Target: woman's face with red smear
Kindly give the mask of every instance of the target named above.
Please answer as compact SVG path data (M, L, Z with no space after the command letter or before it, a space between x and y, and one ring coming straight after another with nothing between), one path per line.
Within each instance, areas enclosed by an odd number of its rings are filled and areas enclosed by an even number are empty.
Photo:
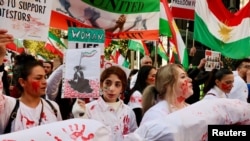
M101 83L101 88L103 91L103 96L106 102L112 103L116 102L118 98L119 98L121 93L123 89L122 83L120 79L119 79L117 75L113 74L110 75L110 76L105 79L103 83Z
M148 85L153 84L155 84L155 78L157 70L154 68L153 67L150 71L146 80L146 82Z
M189 78L187 74L183 69L179 68L177 68L178 75L177 78L176 89L175 87L177 94L177 98L180 99L184 100L191 96L193 94L192 79Z
M218 88L219 87L223 92L228 93L230 92L233 86L234 78L233 74L228 74L224 76L224 78L223 76L221 80L216 80L216 84Z
M26 78L28 79L24 81L23 85L24 93L35 96L39 96L40 98L40 96L45 94L45 90L47 85L45 75L46 75L45 72L44 68L41 66L37 66L32 69L30 75Z

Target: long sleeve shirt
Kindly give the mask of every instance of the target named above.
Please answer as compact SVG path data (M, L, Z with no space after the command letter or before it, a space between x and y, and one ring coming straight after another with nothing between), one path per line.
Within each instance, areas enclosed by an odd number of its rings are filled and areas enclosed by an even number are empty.
M84 117L84 118L97 120L101 122L105 125L111 128L112 135L113 141L115 141L122 140L123 136L136 130L137 129L137 125L135 115L132 109L125 105L122 100L119 100L118 103L117 107L115 108L111 106L104 101L102 97L99 97L98 100L93 101L87 104L86 105L86 111Z

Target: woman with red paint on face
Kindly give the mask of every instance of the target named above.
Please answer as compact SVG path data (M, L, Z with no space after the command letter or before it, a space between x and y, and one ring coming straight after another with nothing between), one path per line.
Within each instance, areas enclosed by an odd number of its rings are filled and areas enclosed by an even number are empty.
M126 104L135 112L137 124L139 127L142 117L142 94L144 89L149 85L154 85L155 83L155 76L157 71L155 67L151 66L143 66L139 69L136 81L134 87L130 90L129 90L127 95L123 96L125 97L124 102Z
M168 64L158 69L155 78L155 85L150 85L145 88L143 92L142 99L142 106L144 114L141 123L141 125L149 121L164 117L169 114L180 109L187 107L189 105L184 101L193 94L192 83L192 79L190 79L182 66L178 64Z
M58 105L52 101L48 102L41 98L41 95L44 95L46 86L47 85L45 76L46 76L43 66L41 62L36 60L33 56L25 54L20 55L16 56L16 62L13 75L16 86L21 94L21 97L18 99L8 96L2 94L2 90L3 86L2 81L0 81L0 134L12 132L30 128L41 125L61 120L61 114ZM0 61L1 65L6 52L5 44L1 44L1 38L3 38L0 28ZM9 126L7 126L13 110L17 102L19 105L16 111L12 116L15 115L15 117ZM2 76L2 72L0 72L0 79ZM54 109L49 105L52 104ZM57 110L56 114L53 110ZM6 128L6 127L10 127L11 128ZM9 129L8 132L6 129Z
M205 83L203 91L206 94L204 98L202 99L220 98L227 98L227 93L228 95L233 87L234 77L234 76L232 71L228 69L224 68L219 69L221 70L214 69L210 72L208 80Z
M121 141L124 135L128 134L136 130L138 126L137 127L136 119L135 115L133 111L130 107L123 103L123 100L119 99L124 92L127 84L127 78L126 74L120 67L116 66L112 66L108 68L107 68L101 73L100 80L100 85L102 94L98 99L86 104L86 109L85 114L83 118L92 119L94 119L100 121L106 126L111 128L112 140L113 141Z

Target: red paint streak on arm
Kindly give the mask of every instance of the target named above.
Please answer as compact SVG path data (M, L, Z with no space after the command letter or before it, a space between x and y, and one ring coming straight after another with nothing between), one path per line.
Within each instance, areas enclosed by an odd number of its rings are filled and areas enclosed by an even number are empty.
M95 106L94 104L90 109L90 110L94 110Z
M128 116L129 115L126 115L123 120L123 124L124 126L123 131L123 135L128 134L129 130L129 124L130 120Z

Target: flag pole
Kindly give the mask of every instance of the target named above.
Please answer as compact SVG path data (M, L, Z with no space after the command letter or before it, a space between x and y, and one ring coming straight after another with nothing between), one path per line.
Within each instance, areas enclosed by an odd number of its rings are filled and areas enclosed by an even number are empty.
M158 56L157 51L158 53L158 44L156 40L153 41L153 45L155 48L155 52L154 57L155 55L154 60L154 65L157 69L158 67L158 61L157 60Z
M188 45L188 39L189 25L189 20L187 20L186 31L185 44L187 48Z
M137 69L140 69L140 51L138 50L136 51L137 55L136 54L137 57Z
M130 50L130 54L131 64L131 69L134 69L134 51Z

